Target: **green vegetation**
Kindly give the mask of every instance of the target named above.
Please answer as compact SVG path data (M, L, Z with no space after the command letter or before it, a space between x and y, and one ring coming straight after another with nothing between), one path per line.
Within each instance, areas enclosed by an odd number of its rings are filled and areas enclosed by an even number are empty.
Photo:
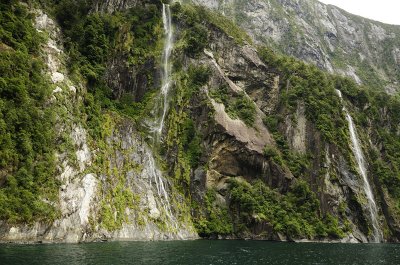
M281 75L281 83L286 89L281 92L280 103L280 108L286 108L289 113L293 113L301 99L305 104L307 118L314 123L316 127L321 133L325 140L338 146L346 153L348 149L348 133L347 124L343 115L341 103L338 97L335 93L334 88L342 89L338 87L336 80L338 77L326 74L313 65L308 65L300 61L290 57L278 55L266 48L260 48L259 53L264 62L269 66L277 70Z
M40 45L44 39L33 26L32 16L23 5L13 1L1 1L0 6L0 220L6 220L10 223L16 223L21 222L30 223L36 220L51 221L57 217L58 213L55 206L58 198L58 183L55 178L55 137L53 132L54 122L54 108L47 103L52 90L47 77L43 75L45 68L43 61L39 55Z
M224 32L228 35L234 38L234 39L239 45L243 45L247 43L252 45L252 40L248 34L242 29L239 27L233 22L224 16L222 16L205 8L201 7L198 7L198 13L199 11L201 17L205 17L210 23Z
M376 177L380 185L389 192L390 196L394 199L395 203L392 208L398 208L397 211L400 210L400 142L398 135L400 120L400 100L399 96L392 96L377 91L368 87L357 86L351 79L337 77L335 80L336 87L342 91L343 95L353 106L353 111L352 116L356 124L362 126L357 130L363 142L368 142L368 138L382 147L378 149L374 148L368 148L369 152L369 161L372 161L371 165L372 170L371 175ZM370 132L367 136L362 128L370 128Z
M181 191L188 191L190 183L190 173L192 168L196 168L199 164L202 153L202 138L191 117L192 111L191 107L194 93L198 93L200 89L208 80L210 72L208 68L201 66L191 66L186 73L182 71L177 74L177 84L175 92L175 96L171 105L175 107L170 110L168 118L168 132L166 138L166 146L168 154L174 154L175 159L173 167L170 168L174 175L174 179L182 189Z
M282 166L284 165L284 162L281 155L278 150L275 147L267 146L264 149L264 156L268 159L276 163L277 165Z
M282 116L278 115L270 115L265 118L263 122L272 133L278 148L282 155L275 148L268 146L265 147L264 154L267 158L270 158L274 161L279 165L286 165L290 170L295 177L304 176L311 163L311 155L298 153L290 149L286 139L284 135L279 131L279 125L283 120Z
M235 118L237 117L241 119L245 124L249 126L253 126L255 121L256 113L256 108L253 101L251 100L242 93L234 100L233 104L228 106L227 108L227 112L231 117Z
M56 179L55 160L56 140L61 142L59 148L65 151L73 148L68 135L62 135L60 139L55 139L55 108L48 102L53 88L50 84L49 78L43 74L46 70L40 55L40 46L45 40L45 35L38 32L33 25L34 14L30 14L24 6L12 0L0 3L0 220L5 220L11 223L32 223L36 221L51 222L60 215L57 209L59 184ZM42 1L53 13L61 27L66 41L65 46L68 57L68 67L71 76L80 82L85 80L89 92L83 94L83 105L78 104L70 110L84 115L78 118L86 125L91 137L89 141L98 152L94 172L108 172L107 189L103 199L100 216L103 227L112 230L119 228L126 220L125 207L134 208L138 199L126 186L124 172L117 172L108 163L110 147L105 144L105 125L109 121L107 112L114 112L116 116L127 115L137 119L147 112L154 92L149 92L140 103L133 103L132 96L128 93L117 98L106 84L103 78L107 61L117 52L125 56L128 66L135 65L143 75L149 75L154 69L145 69L144 65L161 57L160 41L162 34L161 19L157 5L150 5L111 15L105 14L88 14L92 2L80 0L69 1L63 0L55 2ZM196 163L197 150L188 142L191 163ZM149 87L152 81L149 76Z
M143 7L139 7L123 12L116 12L112 14L95 13L89 14L90 3L82 0L70 1L63 0L53 7L57 19L60 24L67 39L66 46L69 56L69 68L72 73L82 77L86 80L89 90L85 98L86 107L90 109L85 110L89 118L89 128L92 133L100 128L99 114L103 109L112 110L131 117L136 120L142 119L144 114L148 113L150 103L156 91L149 91L140 102L135 102L134 96L129 91L117 96L107 85L104 79L106 64L112 57L118 55L128 67L134 67L142 75L147 77L149 89L153 85L152 77L154 69L149 66L161 57L162 22L157 5L147 5ZM97 131L93 136L99 135Z
M126 213L127 208L137 210L138 212L140 199L138 195L133 193L129 186L127 184L126 175L129 170L138 170L140 166L132 161L123 161L122 166L118 167L112 162L116 160L116 154L120 149L120 142L107 142L107 139L115 132L117 124L122 122L119 117L114 114L109 114L107 113L103 115L102 132L101 137L96 138L96 142L99 147L99 151L97 154L97 160L93 170L99 173L99 175L104 174L107 176L105 183L103 183L101 193L102 191L101 209L99 215L99 221L100 225L109 231L113 231L121 228L123 224L128 222L128 217ZM129 153L134 150L123 150L124 157L129 157ZM139 224L141 220L137 219Z
M337 146L347 159L351 162L347 125L341 106L346 104L359 128L359 134L371 162L371 173L376 179L378 192L388 190L393 208L400 212L400 97L375 92L368 88L358 86L350 79L330 75L290 57L277 55L267 48L260 48L259 53L267 67L280 76L280 94L276 114L265 118L264 123L273 134L277 147L265 146L264 156L279 166L290 169L296 179L287 192L273 190L260 180L246 181L239 178L230 180L227 190L220 194L212 188L206 192L202 206L195 207L199 214L194 217L196 227L201 236L232 235L247 235L253 225L264 224L292 238L341 238L350 230L345 215L346 206L342 201L339 210L340 221L332 216L321 212L318 199L305 181L313 158L310 154L299 154L290 149L281 126L286 115L292 117L300 104L304 104L307 118L319 132L325 142ZM111 165L121 143L106 141L115 130L116 123L124 116L138 123L149 114L157 92L154 88L154 70L161 55L163 30L160 14L160 3L141 5L130 10L106 14L89 13L92 1L78 0L43 1L55 16L63 31L69 71L72 77L85 83L89 91L81 93L83 104L74 107L90 133L89 141L96 153L96 160L90 170L107 176L100 190L101 198L98 221L102 227L110 231L118 229L127 221L126 208L136 210L140 199L127 185L126 170L139 170L139 165L125 161L122 169ZM33 25L33 16L17 1L7 0L0 4L0 220L16 223L51 222L60 215L57 209L59 184L56 179L55 150L74 150L69 135L55 136L55 109L48 101L53 88L45 75L46 69L40 54L40 45L46 40L46 36L37 32ZM204 8L187 5L173 4L173 21L180 31L174 53L177 59L174 63L176 85L167 122L168 131L160 153L168 159L168 168L179 191L190 199L190 178L193 170L205 165L204 139L197 119L205 101L201 89L208 81L211 72L207 67L183 65L181 58L188 56L191 63L200 56L209 43L208 27L229 34L239 46L251 42L251 38L231 21ZM109 88L104 79L107 65L115 57L120 58L122 66L133 70L126 75L146 76L148 92L139 100L130 90L117 94ZM225 105L226 111L231 118L240 119L248 126L254 126L256 111L255 103L243 93L236 93L225 86L210 90L210 94L216 101ZM357 71L362 79L375 86L383 86L369 65L359 63ZM285 37L290 40L300 32L294 27ZM343 104L333 90L340 89L344 95ZM388 61L385 71L389 71L392 61ZM384 56L393 56L388 51ZM295 45L289 42L289 48ZM371 142L375 148L369 148Z
M184 4L185 5L175 4L173 11L178 22L184 21L184 23L192 29L187 29L186 38L188 42L187 49L191 43L195 44L193 51L202 51L207 42L207 32L204 30L210 26L210 25L224 32L231 37L240 45L251 44L252 40L247 33L228 18L201 6L196 6ZM204 24L206 25L199 25Z
M340 238L344 237L346 231L340 226L338 220L329 214L322 216L319 211L319 202L315 195L310 189L308 185L305 181L297 181L291 187L289 192L283 195L276 191L272 190L260 180L257 180L251 184L243 180L232 179L229 186L230 208L234 216L235 229L235 233L246 233L247 225L254 222L259 223L266 223L272 226L275 232L282 232L290 238L297 238L304 237L312 239L313 238L323 237Z
M225 84L224 85L216 89L210 91L210 96L213 97L216 102L224 104L225 106L229 105L229 101L232 96L231 96L229 87Z
M219 206L216 202L217 198L217 191L211 189L206 192L204 199L204 214L194 220L197 231L201 237L216 237L219 235L230 235L234 232L232 221L229 212L228 208Z
M239 118L248 126L253 126L255 121L256 115L256 108L253 101L249 98L243 93L234 94L228 91L229 88L225 85L218 89L210 91L210 95L216 100L216 102L224 104L225 110L229 116L233 119Z
M145 65L155 61L161 56L161 44L162 28L159 11L156 5L149 5L145 7L132 9L122 13L117 12L113 14L87 14L88 9L83 8L85 1L61 1L55 9L57 18L65 35L69 40L66 48L69 54L69 69L72 74L84 79L87 83L88 91L84 96L84 103L81 110L85 115L88 130L91 136L91 146L97 150L97 160L92 167L92 171L107 175L106 181L101 186L102 198L98 215L98 221L102 227L110 231L118 230L124 223L128 222L126 211L127 208L138 211L138 206L140 199L136 193L135 195L125 181L128 170L137 169L138 165L125 160L122 168L117 168L111 161L115 160L116 150L120 150L120 143L107 142L107 138L111 136L118 122L121 122L121 116L128 116L131 120L139 121L150 112L152 99L157 91L151 90L146 93L140 102L135 102L134 96L128 92L116 96L107 85L104 79L106 65L112 56L118 55L128 67L134 67L152 83L151 76L153 69L147 69ZM143 214L139 212L136 222L143 225ZM75 17L75 12L85 12ZM124 150L128 152L133 150Z
M229 187L225 198L229 198L227 208L218 203L217 196L221 196L214 190L208 190L204 198L204 212L194 220L196 228L202 237L215 237L219 235L242 237L252 233L250 226L261 224L265 224L270 225L274 232L279 232L293 239L298 238L307 238L312 239L328 237L337 239L344 237L347 232L349 232L347 224L340 225L338 220L329 214L321 215L318 200L305 181L298 181L291 186L289 193L283 194L271 189L261 180L255 180L252 184L242 179L233 178L229 180Z
M268 129L273 133L275 133L279 131L279 126L284 120L284 118L280 115L267 115L263 120L263 122Z
M192 57L195 57L202 53L204 49L208 43L208 32L206 27L204 24L204 20L193 6L189 5L185 5L175 4L172 9L174 23L180 25L182 31L181 33L182 37L177 45L178 49L183 47L184 53Z

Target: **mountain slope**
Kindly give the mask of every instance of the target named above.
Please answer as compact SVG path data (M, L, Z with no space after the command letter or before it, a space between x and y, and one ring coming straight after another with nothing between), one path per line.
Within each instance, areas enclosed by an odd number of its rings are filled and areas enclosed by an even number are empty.
M399 99L367 87L361 87L349 79L330 74L296 59L276 53L266 46L254 46L250 37L230 20L203 7L175 3L168 7L158 1L65 1L58 3L36 4L57 18L57 24L40 10L13 3L7 12L19 17L18 8L26 11L27 26L45 33L38 50L25 52L43 62L44 84L51 88L44 101L36 103L39 108L53 108L54 123L44 128L53 134L49 151L56 169L47 175L51 181L42 181L34 164L26 170L33 178L24 178L19 169L28 164L7 162L0 179L0 241L28 241L71 242L106 240L144 240L193 238L199 236L209 238L246 238L280 240L332 240L346 242L376 241L370 206L371 200L364 190L365 184L354 151L350 128L355 130L361 151L365 157L367 176L378 211L376 217L381 241L398 241L400 237L399 213L400 183ZM33 193L42 210L40 215L21 214L18 208L7 207L17 202L23 204L28 193ZM1 54L6 55L18 48L7 36L17 36L15 27L6 27L0 32L12 32L1 37ZM174 25L172 54L165 60L168 43L165 24L169 17ZM9 92L13 78L2 81L1 100L15 101L19 98ZM154 131L153 121L158 121L165 105L169 106L161 135ZM2 109L1 129L17 127L18 121L7 119L6 110ZM171 69L171 90L164 94L163 69ZM35 143L35 137L25 137L26 143ZM351 127L346 114L351 116L355 125ZM12 139L8 142L19 144L18 139ZM39 187L52 193L41 193ZM341 90L343 98L339 97L336 90ZM11 75L11 70L0 68Z
M400 30L399 26L388 25L353 15L341 9L331 5L326 5L315 0L252 0L248 1L232 0L221 1L217 0L195 0L191 2L215 9L234 20L250 34L257 42L269 45L278 51L315 64L319 67L328 71L346 75L351 77L358 83L362 83L378 89L383 89L389 93L396 93L399 89Z

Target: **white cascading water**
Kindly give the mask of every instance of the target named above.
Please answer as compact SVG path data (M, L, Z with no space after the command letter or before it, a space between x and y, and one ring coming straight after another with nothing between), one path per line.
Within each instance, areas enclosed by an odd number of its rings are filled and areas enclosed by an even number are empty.
M153 145L154 149L158 146L161 137L168 108L168 98L172 82L171 75L171 69L170 58L173 45L173 33L170 8L168 4L163 4L162 11L162 19L163 21L165 38L162 57L162 74L161 72L162 80L161 89L154 111L156 116L149 129L154 133ZM162 173L158 168L152 152L147 152L147 153L149 180L149 185L155 184L158 196L161 198L161 203L165 213L173 225L177 228L176 222L172 214L169 196L166 190L166 181L163 177Z
M359 141L353 120L348 111L344 106L343 110L345 113L348 123L352 146L352 150L357 163L359 172L362 176L363 184L364 191L367 198L367 205L370 216L372 227L373 225L373 233L372 242L378 243L382 241L383 235L379 225L378 219L378 211L372 190L368 180L366 163L364 157ZM341 91L337 90L336 92L342 101L342 96Z
M165 181L162 175L162 172L157 168L155 160L152 154L152 152L147 152L147 158L149 166L148 167L149 177L150 175L149 181L149 185L153 187L152 183L156 183L155 184L157 191L158 196L161 198L161 203L165 213L168 218L172 223L175 227L176 226L176 222L174 220L171 210L168 193L167 192L165 188L166 184L164 183Z
M163 128L168 109L168 98L172 82L171 77L171 69L170 58L173 46L173 30L172 26L170 6L166 4L163 4L162 16L164 28L165 36L165 40L162 58L163 69L162 76L162 85L161 89L162 105L162 114L158 121L156 131L157 135L156 138L160 138Z

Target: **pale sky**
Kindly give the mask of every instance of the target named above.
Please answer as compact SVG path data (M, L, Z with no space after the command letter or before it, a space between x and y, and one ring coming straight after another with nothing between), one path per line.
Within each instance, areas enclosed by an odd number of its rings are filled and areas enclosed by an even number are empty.
M400 0L319 0L319 1L327 4L331 4L341 8L353 14L368 18L379 21L384 23L391 24L400 25Z

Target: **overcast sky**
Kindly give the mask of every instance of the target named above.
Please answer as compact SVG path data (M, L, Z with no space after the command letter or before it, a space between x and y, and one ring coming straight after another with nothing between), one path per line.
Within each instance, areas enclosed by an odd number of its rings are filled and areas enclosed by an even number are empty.
M319 1L327 4L331 4L339 7L353 14L359 15L368 18L386 23L400 25L400 0L319 0Z

